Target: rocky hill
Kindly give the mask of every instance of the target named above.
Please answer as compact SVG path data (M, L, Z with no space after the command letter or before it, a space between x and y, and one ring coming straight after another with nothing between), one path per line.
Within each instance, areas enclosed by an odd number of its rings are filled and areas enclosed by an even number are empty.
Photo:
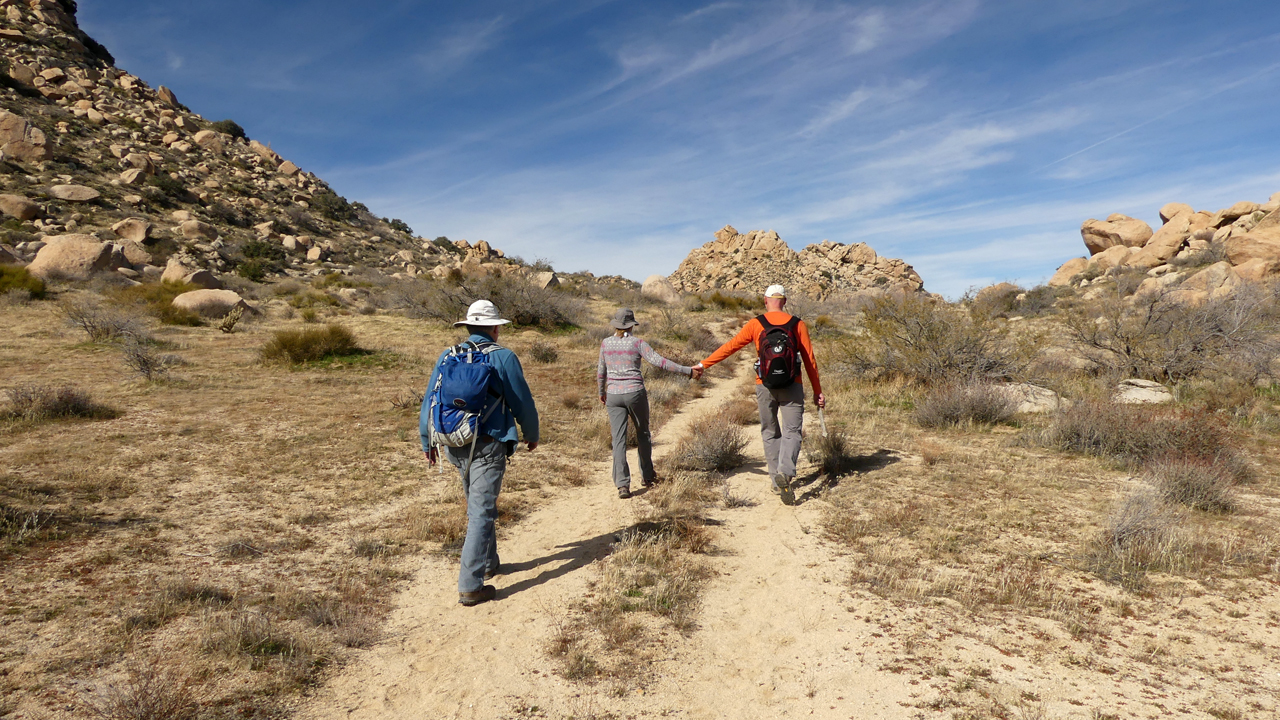
M365 206L336 195L322 179L285 159L230 120L211 122L187 109L168 87L154 88L116 66L110 53L77 27L75 0L0 0L0 43L4 59L0 91L0 211L5 215L0 261L30 263L33 273L75 279L101 273L118 273L134 280L161 277L193 277L217 284L217 275L233 272L252 279L349 271L358 266L409 276L483 264L516 269L490 244L415 238L406 223L376 216Z
M771 284L783 284L789 291L817 298L869 290L902 290L916 292L923 290L923 282L911 266L898 259L879 257L873 249L864 243L848 245L830 241L809 245L797 254L773 231L756 230L742 235L733 226L726 226L715 233L715 239L692 251L669 278L675 289L691 292L701 292L717 289L758 291Z
M1174 288L1186 292L1187 299L1195 300L1207 295L1226 293L1244 281L1261 281L1280 278L1280 193L1276 193L1264 205L1246 200L1216 211L1198 211L1183 203L1169 203L1158 211L1164 224L1156 231L1143 221L1115 213L1103 221L1089 219L1082 224L1081 235L1091 256L1073 259L1061 266L1049 281L1048 285L1083 287L1122 272L1141 272L1150 277L1142 283L1144 288Z

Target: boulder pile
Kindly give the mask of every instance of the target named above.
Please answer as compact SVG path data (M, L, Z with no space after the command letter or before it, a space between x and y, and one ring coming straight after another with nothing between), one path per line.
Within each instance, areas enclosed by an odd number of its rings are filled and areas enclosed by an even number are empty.
M1197 211L1183 203L1170 203L1160 209L1161 228L1154 230L1143 221L1115 213L1104 221L1089 219L1082 224L1081 235L1091 256L1073 259L1062 265L1047 283L1052 286L1085 286L1107 273L1127 270L1144 272L1150 277L1142 283L1141 289L1174 288L1192 302L1229 291L1243 281L1260 281L1280 277L1280 193L1276 193L1265 204L1243 201L1216 211Z
M268 276L301 276L348 271L357 266L403 276L426 275L439 266L464 269L513 265L487 243L433 241L414 236L405 223L375 216L363 205L338 196L326 182L227 120L214 122L190 111L168 87L152 88L139 78L114 66L112 54L78 28L74 3L51 0L4 0L0 5L5 23L0 36L6 62L0 69L0 159L7 169L0 177L0 219L9 221L0 233L2 257L33 265L31 271L73 277L96 273L121 273L136 280L147 267L163 267L171 257L190 272L225 274L256 258L253 270ZM124 261L122 253L139 257L139 246L155 259Z
M881 257L865 242L848 245L826 240L819 244L810 244L797 254L773 231L757 230L742 234L730 225L715 232L715 239L692 251L668 279L675 290L700 293L717 289L759 291L771 284L782 284L792 292L820 299L835 295L872 291L892 291L920 292L924 283L911 266L901 260Z

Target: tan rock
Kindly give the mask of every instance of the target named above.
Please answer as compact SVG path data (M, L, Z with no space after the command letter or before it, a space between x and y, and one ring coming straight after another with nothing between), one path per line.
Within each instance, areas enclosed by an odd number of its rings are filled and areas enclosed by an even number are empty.
M1280 261L1280 226L1257 227L1251 232L1241 235L1234 235L1225 241L1224 246L1227 258L1234 265L1242 265L1252 260L1258 259L1269 262Z
M161 279L164 282L180 283L185 281L185 277L199 269L184 264L176 258L170 258L162 274Z
M1215 219L1215 215L1201 211L1191 215L1189 219L1189 231L1193 235L1203 231L1212 232L1216 230Z
M1246 201L1241 201L1224 210L1220 213L1223 218L1229 220L1249 215L1258 210L1259 206L1257 203Z
M1192 275L1182 282L1180 287L1187 290L1211 292L1223 286L1236 276L1229 262L1223 261L1204 268Z
M42 210L38 204L22 196L3 193L0 197L0 211L9 216L24 221L32 220L40 216Z
M81 185L68 184L66 185L55 185L50 188L49 193L56 198L69 202L87 202L95 200L101 197L101 193L95 189Z
M299 172L299 168L295 164L290 161L284 161L277 169L278 172L287 176L291 176L295 175Z
M32 125L24 118L4 110L0 110L0 159L11 159L24 162L39 162L51 159L54 153L43 132L38 128Z
M152 260L150 253L138 242L130 241L126 241L118 246L126 264L130 267L139 268L150 264Z
M650 276L642 283L641 295L669 304L679 300L679 293L668 279L664 276L655 274Z
M310 248L307 252L306 257L307 261L312 262L318 262L323 260L325 256L324 250L318 246Z
M179 104L175 95L170 89L165 86L160 86L157 91L157 97L162 103L172 108L177 108Z
M135 185L141 183L146 176L146 174L143 170L132 168L122 172L120 176L121 183L128 185Z
M1087 268L1093 271L1102 272L1126 263L1128 259L1135 249L1124 245L1115 245L1091 257L1087 262Z
M253 311L240 295L231 290L219 289L201 289L183 293L175 297L172 302L174 307L189 310L206 317L224 317L233 307L240 307L247 312Z
M38 253L28 269L33 274L45 279L63 278L77 280L86 280L94 274L110 268L112 256L111 246L90 235L76 234L68 234L45 239L46 244Z
M1113 396L1113 402L1124 404L1158 404L1172 402L1174 398L1171 392L1160 383L1139 379L1127 379L1119 383Z
M1073 278L1084 271L1088 265L1089 261L1087 258L1073 258L1062 265L1049 280L1047 284L1053 287L1061 287L1069 285Z
M249 143L249 148L262 157L270 162L275 166L279 166L284 160L270 148L256 140L251 140Z
M152 175L156 171L154 163L149 155L141 153L128 153L122 160L123 164L130 168L138 169L147 175Z
M65 82L67 78L66 73L61 68L54 67L45 70L39 73L39 76L43 78L48 82L55 84Z
M207 223L197 220L192 219L184 222L180 225L180 231L184 238L191 239L216 239L219 235L216 227Z
M537 287L544 289L548 289L560 286L561 282L557 274L552 271L547 271L534 274L531 278L532 283Z
M1175 272L1168 272L1163 274L1145 279L1139 286L1134 295L1143 295L1149 293L1158 292L1175 285L1183 279L1183 274Z
M1169 203L1160 208L1159 212L1162 222L1166 223L1170 220L1182 214L1191 214L1195 212L1191 206L1181 203Z
M127 218L116 223L112 227L112 231L122 238L133 242L140 243L146 242L149 238L152 227L151 223L141 218Z
M1092 219L1085 221L1081 228L1082 239L1093 256L1114 246L1141 247L1153 236L1152 228L1143 221L1114 213L1107 222Z
M12 78L25 85L31 86L37 75L34 70L27 65L17 62L10 63L9 73Z
M1173 217L1161 227L1132 259L1126 264L1149 268L1163 264L1176 255L1190 237L1190 225L1191 213L1182 213Z
M225 151L225 143L220 134L215 131L209 130L201 130L194 135L192 139L198 145L210 152L217 154L223 154Z
M1029 383L1018 383L1003 385L993 385L991 389L1015 405L1015 412L1027 414L1039 414L1057 411L1062 405L1062 398L1053 390Z
M182 282L206 289L218 290L224 287L222 282L211 271L200 269L182 276Z
M1280 277L1280 260L1268 260L1260 258L1254 258L1233 268L1237 276L1245 281L1256 282L1263 282Z

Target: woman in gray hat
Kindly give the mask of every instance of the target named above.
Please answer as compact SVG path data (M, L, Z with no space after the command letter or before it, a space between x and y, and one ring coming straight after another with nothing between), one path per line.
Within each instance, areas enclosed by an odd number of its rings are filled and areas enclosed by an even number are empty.
M620 308L611 323L615 331L614 335L604 338L601 344L597 375L600 401L607 407L612 431L613 477L620 499L630 498L630 471L626 457L627 418L635 425L643 486L648 487L657 480L652 461L652 450L649 426L649 406L641 369L641 358L659 369L684 374L698 379L702 373L701 369L682 366L658 354L644 341L631 333L638 324L631 308Z

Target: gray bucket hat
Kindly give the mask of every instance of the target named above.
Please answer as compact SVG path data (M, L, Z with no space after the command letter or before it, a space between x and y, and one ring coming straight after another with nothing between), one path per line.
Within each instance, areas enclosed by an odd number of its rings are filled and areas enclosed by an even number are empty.
M625 330L636 327L638 323L635 318L634 312L629 308L620 308L615 314L614 318L611 322L611 326L616 329Z

